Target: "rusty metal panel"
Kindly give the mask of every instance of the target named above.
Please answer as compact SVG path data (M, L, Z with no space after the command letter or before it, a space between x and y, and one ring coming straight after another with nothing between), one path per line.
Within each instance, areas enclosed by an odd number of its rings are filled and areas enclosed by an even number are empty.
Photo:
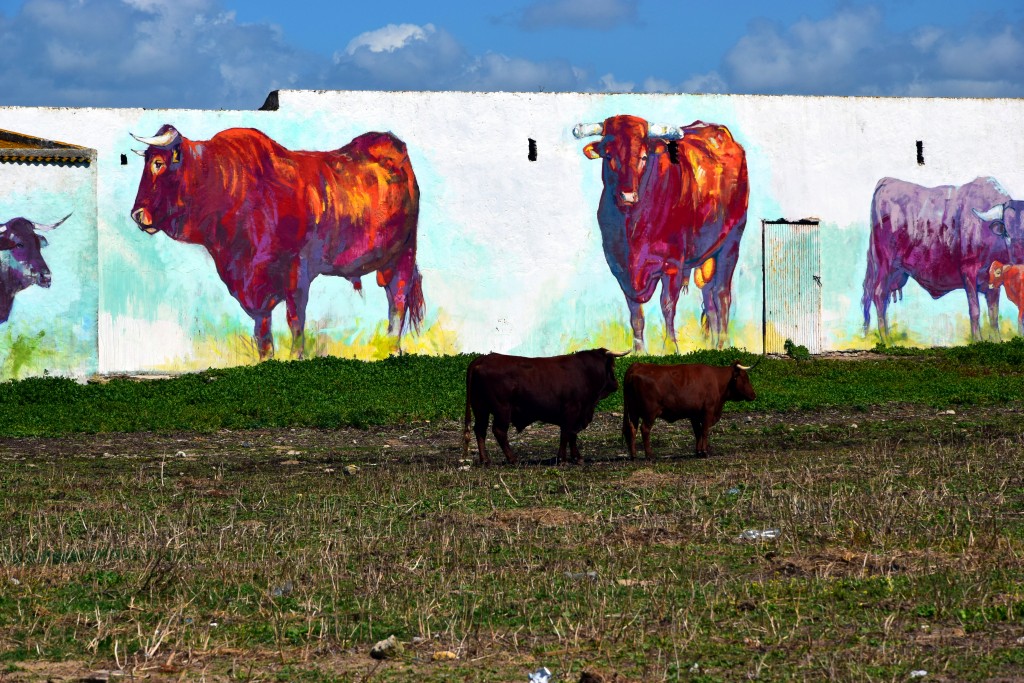
M762 221L763 291L763 336L765 353L785 353L785 342L788 338L798 345L806 346L811 353L820 353L822 348L820 242L818 221Z

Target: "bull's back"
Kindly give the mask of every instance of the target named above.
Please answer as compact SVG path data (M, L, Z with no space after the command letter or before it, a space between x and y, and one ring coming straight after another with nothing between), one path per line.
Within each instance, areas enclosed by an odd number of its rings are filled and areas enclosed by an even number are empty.
M749 192L745 152L726 127L717 125L706 125L696 129L686 129L680 144L681 157L687 161L686 166L691 174L691 190L678 198L681 203L689 203L692 197L699 197L697 204L705 210L705 220L716 212L725 212L731 210L746 210Z

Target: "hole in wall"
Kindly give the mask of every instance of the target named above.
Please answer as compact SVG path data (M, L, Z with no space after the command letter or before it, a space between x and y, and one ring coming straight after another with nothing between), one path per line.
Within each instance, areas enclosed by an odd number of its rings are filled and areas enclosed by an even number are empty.
M925 164L923 150L923 141L919 140L916 143L916 148L917 162L920 166Z
M120 163L122 166L127 165L128 161L127 156L126 154L121 154L120 157Z
M531 138L528 138L528 160L532 162L537 160L537 141Z

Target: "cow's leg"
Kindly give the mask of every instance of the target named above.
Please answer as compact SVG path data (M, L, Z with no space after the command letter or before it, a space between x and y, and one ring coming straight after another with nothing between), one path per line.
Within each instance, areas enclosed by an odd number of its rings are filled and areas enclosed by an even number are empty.
M503 416L498 413L495 413L492 427L492 431L509 464L516 464L517 458L512 451L508 438L508 429L511 423L509 416Z
M418 332L423 316L423 305L421 277L415 262L415 244L403 251L393 263L391 267L379 270L377 276L378 283L385 288L389 309L388 334L395 339L398 353L401 354L401 338L409 321Z
M663 275L661 281L661 296L660 300L665 326L666 347L672 349L677 355L679 351L674 322L676 316L677 304L682 287L682 276L678 270L674 275Z
M640 423L640 427L646 460L653 460L653 455L650 442L650 434L653 423L653 419L649 419L644 417Z
M635 459L636 455L636 436L637 426L629 415L629 411L624 411L623 422L623 437L625 439L630 459Z
M988 318L995 341L999 341L1001 337L999 326L999 290L990 288L985 290L985 295L988 311Z
M578 433L570 433L568 439L572 461L574 464L582 464L583 460L578 447Z
M254 320L254 339L257 346L260 361L262 361L273 358L274 350L271 327L271 314L268 310L267 312L259 312L251 314Z
M642 304L627 297L627 304L630 314L630 322L633 334L633 353L645 353L644 334L645 321Z
M714 416L707 411L700 417L700 435L698 440L697 457L708 457L709 453L709 432L714 423Z
M292 337L292 355L301 360L304 356L304 330L306 310L308 299L308 287L298 287L288 294L285 299L286 307L286 317Z
M694 416L690 418L691 425L695 440L694 445L694 453L695 457L700 457L701 445L702 425L700 417Z

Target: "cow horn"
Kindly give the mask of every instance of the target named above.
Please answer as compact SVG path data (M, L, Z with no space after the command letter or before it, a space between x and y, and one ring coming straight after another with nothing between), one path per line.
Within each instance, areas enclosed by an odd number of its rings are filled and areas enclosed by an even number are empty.
M152 137L145 137L136 135L131 133L132 137L143 144L160 147L166 147L171 145L180 140L180 133L171 126L163 134Z
M736 363L736 367L739 369L744 370L748 370L752 369L753 366L745 366L738 363Z
M606 351L606 352L609 356L616 357L623 357L629 354L630 352L628 349L627 351L618 353L611 351Z
M685 135L680 127L667 124L649 124L648 129L648 137L672 140L679 140Z
M69 218L73 214L69 214L57 222L53 224L48 225L44 224L33 223L33 229L38 232L47 232L55 229Z
M980 212L976 209L972 209L973 213L982 220L987 222L989 221L1002 220L1005 209L1005 205L1001 204L997 204L997 205L984 212Z
M573 129L573 134L575 138L580 139L585 137L600 136L604 134L604 127L603 123L578 123Z
M144 157L146 153L144 150L142 150L132 149L132 152L142 157Z

